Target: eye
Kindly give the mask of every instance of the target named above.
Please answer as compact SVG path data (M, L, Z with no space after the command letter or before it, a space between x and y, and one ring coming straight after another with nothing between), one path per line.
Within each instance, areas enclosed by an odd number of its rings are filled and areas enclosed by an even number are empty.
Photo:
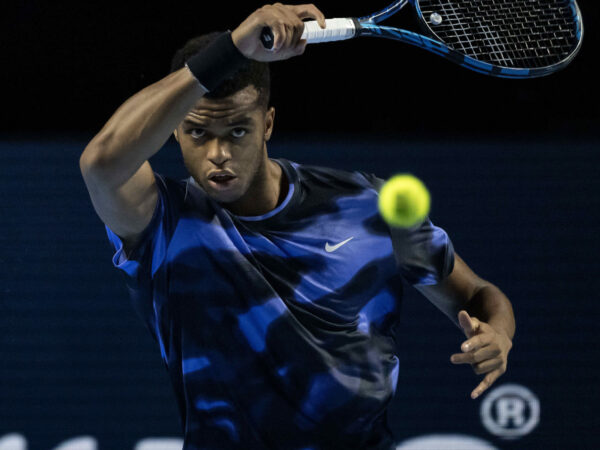
M192 129L190 132L190 133L193 138L197 138L204 137L205 135L205 130L203 129L198 128L196 129Z
M243 128L236 128L232 130L231 135L236 138L241 138L245 136L247 132L247 130Z

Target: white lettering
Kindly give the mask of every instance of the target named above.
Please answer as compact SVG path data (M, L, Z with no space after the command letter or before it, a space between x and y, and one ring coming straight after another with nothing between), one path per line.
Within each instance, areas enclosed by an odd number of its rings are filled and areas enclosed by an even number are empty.
M511 421L513 427L521 427L525 422L525 417L524 412L526 407L525 402L520 398L510 397L508 398L501 398L497 400L495 406L497 417L497 424L502 427L509 427Z

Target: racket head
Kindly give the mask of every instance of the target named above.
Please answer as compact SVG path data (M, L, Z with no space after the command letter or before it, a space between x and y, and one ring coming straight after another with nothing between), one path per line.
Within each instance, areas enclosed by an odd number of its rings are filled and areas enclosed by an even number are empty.
M465 0L451 2L446 0L415 0L414 4L418 17L430 36L443 42L451 48L472 58L505 69L529 69L530 73L541 75L555 71L569 63L579 50L582 40L583 28L580 10L575 0L497 0L493 1Z
M424 48L472 70L494 76L510 78L532 78L547 75L561 69L571 62L581 47L583 36L583 21L576 0L399 0L379 12L359 19L362 28L359 34L385 37L400 40ZM381 20L402 8L407 3L412 4L425 36L409 31L375 24Z

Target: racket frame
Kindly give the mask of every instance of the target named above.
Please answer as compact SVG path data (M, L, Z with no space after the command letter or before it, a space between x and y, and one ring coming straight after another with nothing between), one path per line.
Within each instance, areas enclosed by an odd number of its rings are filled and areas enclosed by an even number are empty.
M440 40L408 30L377 24L393 15L409 4L413 7L421 26L426 34L435 35L435 31L428 25L421 11L418 0L396 0L381 10L364 17L356 18L326 19L327 29L321 29L315 21L305 22L305 29L301 39L306 39L309 43L326 42L349 39L364 36L380 37L396 40L416 46L438 55L470 70L495 77L520 79L541 77L555 72L567 66L574 58L580 50L583 39L583 23L580 10L575 0L569 0L574 20L577 26L576 32L577 44L571 53L561 61L548 66L533 68L500 66L478 60L451 48ZM265 48L271 48L273 43L273 35L271 29L266 26L261 34L261 39Z
M536 68L514 68L498 66L475 59L450 48L442 42L433 38L407 30L386 26L381 26L377 24L398 12L408 4L413 6L421 24L428 32L432 32L426 22L420 9L418 1L412 0L397 0L383 9L367 16L356 19L356 30L353 37L367 36L380 37L401 41L422 48L447 59L470 70L495 77L522 79L546 76L563 68L571 62L580 50L583 38L583 23L580 9L575 1L571 0L570 4L577 27L576 34L578 43L575 49L565 58L559 62L548 66Z

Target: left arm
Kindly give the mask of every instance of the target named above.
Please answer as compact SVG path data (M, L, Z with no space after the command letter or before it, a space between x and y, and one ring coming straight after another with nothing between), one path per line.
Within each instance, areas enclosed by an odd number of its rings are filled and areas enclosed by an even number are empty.
M476 398L491 385L506 371L508 354L512 346L512 341L515 331L515 321L511 303L498 287L476 275L456 253L453 272L445 279L436 285L416 285L416 289L464 330L467 339L461 346L462 353L451 355L451 361L455 364L471 364L476 374L486 374L484 379L471 394L471 398Z

